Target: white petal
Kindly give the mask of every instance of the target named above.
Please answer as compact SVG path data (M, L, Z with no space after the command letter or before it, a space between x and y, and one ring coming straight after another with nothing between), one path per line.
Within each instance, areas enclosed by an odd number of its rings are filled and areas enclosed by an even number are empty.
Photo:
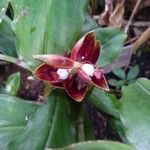
M61 68L57 70L57 74L59 75L59 79L64 80L68 78L69 74L68 70L66 69L61 69Z
M93 65L89 64L84 64L81 66L81 70L89 76L91 76L92 77L94 73L95 70Z

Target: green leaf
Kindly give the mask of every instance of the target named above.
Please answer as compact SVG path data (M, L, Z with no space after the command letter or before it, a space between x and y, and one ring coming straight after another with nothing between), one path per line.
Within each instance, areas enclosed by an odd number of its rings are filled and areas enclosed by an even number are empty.
M125 76L125 71L123 69L119 68L117 69L116 69L112 71L113 73L114 74L118 77L124 79L126 75Z
M86 111L85 110L84 121L84 132L85 140L94 140L95 139L94 136L94 131L92 123L90 117L89 113Z
M127 81L127 84L132 84L136 82L137 80L138 79L135 79Z
M67 100L70 100L64 91L60 90L60 91L57 89L54 94L56 103L55 112L54 116L52 117L54 118L53 122L52 127L49 133L49 139L48 137L47 147L56 148L65 146L75 142L75 129L72 121L70 108L69 104ZM49 100L52 101L52 99Z
M108 81L109 85L116 87L116 89L120 89L125 83L125 81L123 80L109 79Z
M129 71L127 75L126 80L132 80L136 78L138 76L139 72L139 66L137 65L133 67L129 70Z
M0 148L1 150L5 150L9 142L18 134L23 131L24 128L27 122L31 115L35 112L38 107L38 106L30 102L25 101L19 98L14 97L9 95L0 94Z
M0 23L1 25L1 20L2 22L4 16L5 16L6 9L8 5L8 1L4 0L1 0L0 3Z
M94 89L92 93L88 98L88 101L93 105L99 108L100 110L105 112L116 117L118 117L118 109L117 109L119 106L119 101L117 101L117 100L113 95L107 94L103 91L97 88L94 88Z
M127 36L126 33L123 32L118 29L112 28L108 27L110 28L100 28L96 30L95 30L97 37L98 41L99 39L102 45L101 52L101 53L100 57L97 63L98 65L102 67L110 64L120 55L124 44L124 42Z
M116 89L120 89L125 83L125 81L124 80L121 80L117 81L116 85Z
M72 0L70 4L70 0L62 0L64 1L56 0L43 0L45 1L37 0L12 0L11 3L14 11L15 17L13 23L13 28L17 36L20 41L20 47L18 51L21 56L30 64L35 65L35 60L32 59L32 55L37 54L47 54L51 53L64 54L71 49L73 45L81 36L81 34L87 30L95 28L95 24L93 23L92 28L89 22L95 22L90 19L87 10L89 0ZM88 22L88 24L84 25Z
M85 34L90 31L93 30L98 27L97 24L93 18L91 18L91 16L89 16L88 11L85 11L85 14L86 16L85 16L85 21L84 21L83 29L81 30L81 33ZM85 10L87 10L87 7L86 8ZM88 4L88 3L87 3ZM87 6L88 6L88 5Z
M3 20L0 24L0 52L6 54L4 55L8 55L11 56L16 57L18 56L16 51L17 47L17 42L18 42L16 37L9 24L7 21Z
M20 77L21 79L20 74L18 71L18 73L14 73L9 76L6 82L5 87L5 91L8 95L9 94L13 96L16 96L20 86L20 79L21 81Z
M117 82L117 80L115 79L109 79L108 82L108 84L112 86L116 86Z
M147 79L143 79L145 78L137 80L137 82L127 87L123 87L122 92L123 96L121 99L121 106L119 111L120 115L121 122L126 136L128 142L138 150L149 150L150 144L150 81Z
M106 141L86 141L88 142L83 142L75 144L73 144L69 146L64 148L60 148L59 150L134 150L131 146L123 144L118 142ZM49 150L55 150L53 149L46 149Z
M5 0L1 0L0 3L0 9L2 12L2 8L6 6L8 2Z
M109 122L112 128L113 129L118 132L119 135L124 143L127 143L127 140L125 132L121 122L119 118L111 117L109 120Z
M26 150L30 150L28 149L35 150L44 150L47 146L50 147L55 148L65 146L75 142L74 128L71 122L69 106L66 95L65 94L63 90L56 90L51 93L51 95L47 98L47 102L39 108L38 108L36 112L30 116L29 121L28 121L24 130L14 137L12 141L8 144L8 149L21 150L19 149Z

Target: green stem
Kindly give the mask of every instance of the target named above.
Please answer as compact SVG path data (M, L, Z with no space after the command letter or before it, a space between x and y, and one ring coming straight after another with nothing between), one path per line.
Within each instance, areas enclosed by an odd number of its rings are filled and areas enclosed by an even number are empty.
M77 141L80 142L84 141L85 137L84 136L84 106L82 102L78 116L77 125L76 132L77 130Z
M2 60L10 62L15 64L29 71L30 72L32 72L32 70L28 64L22 60L18 58L15 58L7 55L1 54L0 55L0 60Z

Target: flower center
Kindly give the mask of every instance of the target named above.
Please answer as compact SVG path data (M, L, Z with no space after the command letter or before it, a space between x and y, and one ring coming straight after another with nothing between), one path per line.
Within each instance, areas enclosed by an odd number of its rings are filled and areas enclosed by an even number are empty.
M84 64L81 66L81 70L87 74L87 75L92 77L94 73L95 70L93 65L89 64Z
M67 69L63 69L59 68L57 71L58 76L59 74L59 79L64 80L68 78L69 74L68 70Z

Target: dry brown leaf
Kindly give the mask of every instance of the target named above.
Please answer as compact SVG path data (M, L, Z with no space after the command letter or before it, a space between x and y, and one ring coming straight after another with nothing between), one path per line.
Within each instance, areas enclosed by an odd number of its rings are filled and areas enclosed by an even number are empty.
M122 20L124 12L124 0L105 0L105 10L100 16L98 20L98 23L103 26L105 25L109 26L118 27L120 28L122 25Z
M109 19L109 26L118 27L119 29L122 25L123 21L124 8L124 4L123 0L121 1L120 1L117 3L113 12L110 16Z

